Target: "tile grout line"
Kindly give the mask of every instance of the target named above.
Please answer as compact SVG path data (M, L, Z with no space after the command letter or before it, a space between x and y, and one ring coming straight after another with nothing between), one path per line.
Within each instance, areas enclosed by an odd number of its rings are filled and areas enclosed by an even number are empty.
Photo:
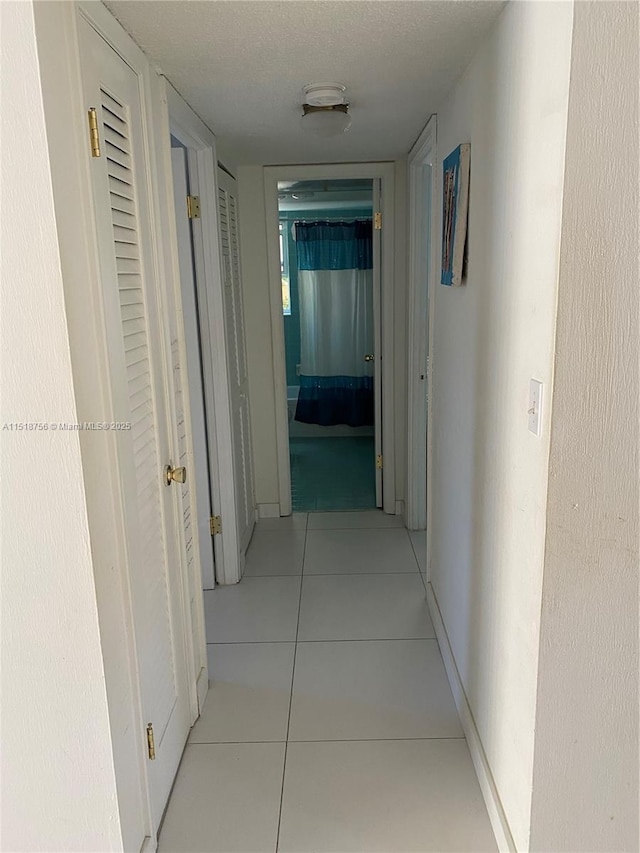
M290 695L289 703L282 775L282 780L276 839L275 853L277 853L279 846L285 782L289 736L292 706L298 639L304 572L304 564L306 556L306 550L308 531L308 524L309 514L307 511L305 531L305 538L302 559L302 569L300 577L300 588L296 628Z
M378 738L347 738L293 740L289 743L366 743L420 741L451 741L466 740L465 735L455 736L418 736ZM275 744L286 745L286 741L275 740L267 741L204 741L190 742L188 746L195 746L212 745L216 746L223 745L238 745Z
M266 645L277 644L282 645L324 643L351 643L374 642L437 642L437 638L435 637L386 637L323 639L301 640L294 641L288 640L258 641L238 641L224 642L220 641L206 644L208 645Z
M422 573L418 570L412 570L409 571L373 572L312 572L308 573L307 577L324 577L347 576L391 576L408 575L412 576ZM243 580L263 579L273 577L288 577L293 578L302 577L302 574L289 573L287 574L268 574L243 576Z

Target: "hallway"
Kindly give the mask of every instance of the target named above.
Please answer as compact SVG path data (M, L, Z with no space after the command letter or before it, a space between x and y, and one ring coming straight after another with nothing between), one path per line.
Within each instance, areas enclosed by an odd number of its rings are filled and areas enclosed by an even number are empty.
M413 851L491 851L496 847L426 606L423 570L424 533L408 534L399 518L376 512L298 514L289 518L264 520L258 524L247 557L247 567L242 584L205 592L209 667L211 686L203 713L192 730L161 831L159 849L168 853L256 853L275 850L290 853L406 853Z

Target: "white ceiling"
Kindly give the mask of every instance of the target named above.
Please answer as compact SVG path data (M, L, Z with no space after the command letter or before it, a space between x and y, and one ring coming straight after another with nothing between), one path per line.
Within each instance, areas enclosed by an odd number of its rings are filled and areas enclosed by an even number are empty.
M405 156L429 118L471 60L480 41L505 4L487 0L236 0L106 0L106 5L218 137L221 152L237 164L270 164L390 160ZM306 134L300 126L302 88L305 83L332 81L346 83L352 118L351 130L337 138L321 139Z

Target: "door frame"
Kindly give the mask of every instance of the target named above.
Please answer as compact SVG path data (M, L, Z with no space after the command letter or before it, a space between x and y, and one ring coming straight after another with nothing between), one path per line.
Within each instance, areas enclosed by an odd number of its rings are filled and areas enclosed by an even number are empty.
M435 170L437 117L432 115L408 155L409 233L408 349L408 377L407 502L406 513L407 527L412 530L427 529L427 573L430 566L429 534L432 502L431 498L433 339L438 240L436 232L437 177ZM424 166L430 166L432 170L428 197L424 191ZM428 261L424 250L425 236L429 243Z
M181 365L185 365L183 381L186 376L187 388L183 388L186 449L190 474L188 482L193 528L200 556L200 569L196 582L206 589L215 589L215 561L214 554L215 542L210 533L210 518L213 514L210 496L209 465L205 470L196 465L196 452L199 448L208 462L209 454L206 430L199 335L195 285L193 241L188 217L186 200L189 193L188 178L187 152L184 148L171 146L172 175L174 182L174 192L180 290L176 295L176 313L178 322L182 312L184 348L179 340ZM189 331L196 337L197 353L193 349L193 340L190 348ZM176 168L176 151L180 161L179 175ZM209 511L205 519L200 516L204 507ZM196 446L196 433L204 446ZM183 281L182 271L186 268L190 270ZM203 550L208 551L207 559L204 559ZM197 368L192 371L193 362L197 362Z
M177 138L186 148L191 193L200 197L201 218L193 221L193 240L196 286L199 312L206 422L210 457L210 483L213 514L222 517L223 534L214 536L215 570L217 583L234 584L240 580L242 572L236 511L236 489L232 452L232 412L229 388L229 369L224 322L224 300L222 266L219 237L216 142L214 135L182 98L165 77L161 76L160 81L167 118L167 145L170 134Z
M280 516L290 515L292 510L291 493L291 476L289 450L284 326L282 307L279 238L278 181L289 180L309 180L380 179L382 202L381 326L382 412L382 446L384 470L383 483L383 512L396 515L394 392L394 271L395 265L394 246L395 208L394 163L340 163L311 165L269 166L264 168L265 215L267 241L276 424L278 477Z

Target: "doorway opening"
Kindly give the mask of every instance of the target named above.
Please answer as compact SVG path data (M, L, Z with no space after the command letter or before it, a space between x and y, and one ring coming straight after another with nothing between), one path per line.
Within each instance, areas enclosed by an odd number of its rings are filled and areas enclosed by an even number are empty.
M278 181L278 215L287 398L288 445L291 476L291 501L293 511L369 510L381 505L381 489L376 489L376 343L375 324L380 309L375 290L380 277L373 274L379 262L374 237L374 179L351 179Z
M235 312L240 284L236 271L237 241L235 195L222 186L223 175L218 166L213 135L170 85L165 83L170 133L172 186L171 210L166 226L177 229L178 256L166 257L166 264L174 267L178 259L176 282L179 288L178 313L184 325L185 371L183 388L188 388L189 405L184 408L190 422L186 434L191 443L192 475L187 481L193 489L195 508L188 520L193 526L192 541L199 544L199 560L193 560L194 571L202 574L198 581L206 591L216 584L236 584L242 576L244 553L251 529L246 533L244 506L253 502L241 499L240 489L251 477L251 468L243 464L249 433L240 443L234 419L240 371L232 372L229 364L245 366L243 357L244 335L240 312ZM222 234L231 227L232 255L222 259ZM232 307L240 322L233 328L226 320ZM229 216L228 204L235 208ZM237 476L240 469L246 476ZM232 276L226 275L231 266Z
M278 166L264 167L265 206L269 271L272 344L276 431L279 515L286 516L292 512L291 465L289 439L289 414L283 306L282 290L283 264L280 249L279 206L292 183L305 184L316 181L323 187L344 180L351 184L360 179L367 180L364 190L371 186L373 219L372 240L373 264L373 350L359 353L363 360L365 355L372 355L374 392L375 486L375 506L390 514L402 513L402 508L395 500L396 467L394 392L395 383L394 336L395 305L393 287L395 267L394 238L396 176L393 163L352 163ZM268 517L273 510L269 504L260 510ZM335 201L330 201L321 213L324 217ZM293 200L308 203L315 199L305 198Z

